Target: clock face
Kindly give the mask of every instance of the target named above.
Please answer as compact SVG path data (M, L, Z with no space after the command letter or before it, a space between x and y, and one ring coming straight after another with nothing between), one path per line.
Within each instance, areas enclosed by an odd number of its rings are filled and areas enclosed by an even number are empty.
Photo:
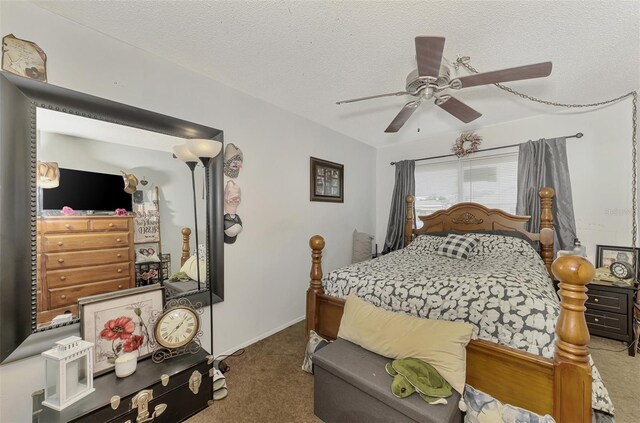
M633 273L633 267L627 263L623 262L614 262L610 267L611 273L616 277L620 279L627 279L631 277Z
M165 312L156 323L155 332L156 341L162 346L168 348L179 348L189 343L196 335L199 329L199 319L195 312L191 309L186 307L176 307Z

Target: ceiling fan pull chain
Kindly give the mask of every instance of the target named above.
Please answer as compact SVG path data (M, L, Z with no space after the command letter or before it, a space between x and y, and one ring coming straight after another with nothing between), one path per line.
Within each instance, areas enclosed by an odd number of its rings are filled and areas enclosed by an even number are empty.
M632 246L635 251L637 245L637 231L638 227L637 220L638 207L637 200L637 110L638 94L635 90L617 97L611 99L593 103L562 103L545 100L525 94L499 83L493 85L503 90L512 94L531 101L551 106L569 108L583 108L601 106L615 103L628 97L632 97L632 197ZM458 66L462 66L472 73L479 73L476 69L470 65L470 57L458 57L455 63ZM634 259L634 274L637 274L636 263Z
M522 93L500 83L495 83L494 85L499 88L510 93L525 99L535 102L556 107L577 108L594 107L614 103L632 95L636 92L634 91L630 92L612 99L599 102L582 104L578 103L560 103L541 99ZM456 63L466 68L470 73L479 73L474 67L470 65L470 58L465 56L466 57L457 57Z

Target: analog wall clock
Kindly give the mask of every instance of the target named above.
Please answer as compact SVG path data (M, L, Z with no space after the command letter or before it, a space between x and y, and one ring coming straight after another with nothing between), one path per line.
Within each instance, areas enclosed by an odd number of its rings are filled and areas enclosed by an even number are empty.
M193 309L187 306L178 306L166 310L158 319L155 328L155 334L156 342L163 347L171 349L183 347L191 342L198 333L200 325L199 317Z

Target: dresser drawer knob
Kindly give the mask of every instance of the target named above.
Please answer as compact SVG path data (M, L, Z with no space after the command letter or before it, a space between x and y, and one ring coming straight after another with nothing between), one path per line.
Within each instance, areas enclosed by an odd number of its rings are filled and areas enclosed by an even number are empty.
M113 223L108 223L110 224L107 226L112 227L115 225Z
M69 224L65 224L65 228L70 229L71 227L71 225Z
M63 246L63 242L58 242L57 245L59 246Z
M67 298L66 295L61 295L60 299L61 298L63 300L65 300Z
M64 259L62 258L60 258L56 260L60 263L63 263L64 261Z
M120 253L118 253L117 256L119 258L123 255Z
M122 269L120 268L118 268L117 271L118 273L122 273Z
M599 322L599 319L597 318L594 319L595 322Z
M598 303L599 301L599 299L598 298L594 298L594 302Z
M121 242L121 238L117 238L116 241L117 242Z
M64 281L65 279L66 281L66 276L60 276L60 280Z
M118 284L118 289L122 289L123 286L120 284L119 286Z

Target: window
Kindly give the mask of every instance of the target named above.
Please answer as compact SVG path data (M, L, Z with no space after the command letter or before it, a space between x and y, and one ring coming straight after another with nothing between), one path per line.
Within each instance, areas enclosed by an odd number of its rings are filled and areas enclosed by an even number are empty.
M415 206L417 216L428 215L438 210L445 209L457 203L470 201L482 204L490 208L497 208L515 214L517 191L517 175L518 153L507 153L505 154L432 162L417 165L415 169L416 191L416 199Z

